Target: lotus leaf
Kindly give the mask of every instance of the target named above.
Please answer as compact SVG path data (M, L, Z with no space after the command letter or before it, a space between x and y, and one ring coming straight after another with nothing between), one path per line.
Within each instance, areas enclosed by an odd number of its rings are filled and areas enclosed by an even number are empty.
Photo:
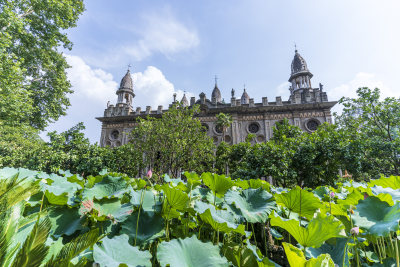
M347 241L348 243L348 238L336 238L335 243L336 244L332 244L324 243L321 247L317 248L307 248L306 251L307 256L311 257L316 258L322 254L329 254L334 262L336 264L340 267L343 267L350 266L348 248Z
M47 184L43 184L44 190L46 190L45 194L47 199L51 204L58 205L73 205L75 198L75 194L78 190L82 189L82 186L76 183L69 182L66 178L53 174L51 174L47 180Z
M159 197L155 195L153 191L147 190L143 190L143 194L142 195L142 190L137 191L131 190L130 193L131 198L130 201L131 204L136 207L139 207L142 199L142 208L144 211L157 212L161 210L161 202L157 201Z
M319 213L316 218L313 218L308 225L307 228L300 226L298 220L287 220L275 215L273 212L270 216L271 220L271 226L278 226L284 229L290 233L303 247L312 247L317 248L321 246L323 242L333 237L341 237L341 234L344 228L343 224L332 216L325 216Z
M229 204L234 204L237 209L239 209L242 215L247 221L251 223L262 222L266 221L270 212L275 209L276 204L271 194L261 188L257 189L253 189L249 188L239 193L239 192L231 190L225 195L225 201Z
M312 193L302 189L298 186L286 193L276 194L275 197L277 203L289 209L290 212L294 212L299 214L304 217L311 219L317 209L321 207L322 205L319 199Z
M152 266L150 261L151 255L149 251L141 251L136 247L131 246L128 242L129 236L125 235L115 236L111 239L107 237L103 239L101 245L95 244L93 250L93 257L95 261L100 264L101 267L105 266L109 267L114 266L120 266L120 264L124 264L129 267L146 266Z
M229 266L226 258L220 256L219 247L214 245L210 242L204 243L198 240L196 236L192 236L191 238L179 239L175 239L171 241L167 242L163 242L159 244L157 251L157 258L161 266L164 267L168 265L172 267L190 267L194 266L198 267L219 266Z
M175 188L171 188L168 184L163 184L162 189L165 194L168 205L172 208L180 210L184 210L187 206L189 201L189 199L188 195L180 190Z
M94 208L99 212L98 216L104 216L104 215L117 221L117 222L121 222L127 219L128 217L132 212L132 206L127 203L123 204L122 205L120 200L115 198L116 199L106 199L98 200L94 201Z
M121 223L121 233L129 235L130 240L135 240L136 232L137 229L137 242L140 244L153 240L163 235L164 231L164 220L160 215L153 212L141 212L139 218L138 230L137 227L138 212L135 212L128 217L128 219Z
M212 174L208 172L207 173L203 173L201 177L203 181L204 184L212 190L217 197L223 197L226 192L234 185L234 182L229 177L225 177L225 175L222 175Z
M226 233L235 232L245 235L244 231L245 229L244 225L239 225L235 224L235 216L229 212L224 210L216 210L214 206L209 204L204 203L200 201L196 201L195 210L200 214L200 218L205 222L211 225L214 230L224 232Z
M287 258L289 262L290 266L303 267L312 267L316 266L321 267L335 267L335 265L329 254L322 254L317 257L318 258L314 258L307 260L305 258L303 252L299 249L288 243L283 242L283 244Z
M107 175L99 182L94 184L93 187L89 188L85 188L82 193L83 199L97 199L117 197L121 196L121 195L127 191L127 184L125 180L123 179L124 178Z
M389 178L383 177L379 178L381 179L371 180L368 184L369 187L377 186L381 186L384 188L390 188L396 190L396 189L400 189L400 176L390 176Z
M369 231L372 235L383 236L387 236L391 232L399 230L400 212L400 202L397 202L394 206L390 207L388 203L381 200L377 197L373 196L370 196L364 200L360 200L352 217L354 221L354 225L358 226Z
M57 237L64 235L62 234L68 235L72 235L78 230L84 229L83 224L85 219L79 213L78 208L72 208L63 206L61 207L57 207L53 209L49 212L49 217L52 227L53 235Z

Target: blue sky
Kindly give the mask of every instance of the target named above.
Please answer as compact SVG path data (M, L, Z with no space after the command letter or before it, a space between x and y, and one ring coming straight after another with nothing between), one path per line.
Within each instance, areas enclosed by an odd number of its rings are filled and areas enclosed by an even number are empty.
M224 99L229 101L231 88L236 89L236 96L240 98L244 83L250 96L261 103L261 97L266 96L273 101L276 96L288 97L288 81L295 43L313 75L312 83L316 88L321 81L331 100L337 100L342 96L355 96L355 91L359 86L380 87L383 95L399 97L398 79L400 71L400 15L400 1L344 0L329 1L313 0L292 1L254 0L205 0L201 1L121 0L87 0L85 12L80 19L76 28L67 31L74 46L72 51L64 51L71 68L67 72L75 93L70 97L72 106L68 110L68 115L51 124L47 130L65 131L82 120L86 126L86 134L93 143L99 141L101 125L95 118L102 115L108 101L116 103L115 92L130 63L135 83L135 97L133 106L151 106L154 110L159 105L167 106L172 100L172 95L175 91L180 99L185 90L189 96L198 96L203 90L209 98L214 84L214 75L219 75L218 84Z

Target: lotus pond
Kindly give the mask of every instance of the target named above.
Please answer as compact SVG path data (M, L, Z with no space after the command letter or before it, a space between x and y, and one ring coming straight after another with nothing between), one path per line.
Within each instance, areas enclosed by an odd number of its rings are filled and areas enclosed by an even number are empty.
M56 175L22 169L5 168L0 170L0 266L197 266L399 266L400 177L381 178L367 183L347 182L331 187L322 186L312 190L298 187L290 189L275 187L262 180L232 180L224 175L185 173L182 179L172 179L165 175L163 184L154 184L147 178L130 178L121 174L103 172L96 176L84 177L61 171Z

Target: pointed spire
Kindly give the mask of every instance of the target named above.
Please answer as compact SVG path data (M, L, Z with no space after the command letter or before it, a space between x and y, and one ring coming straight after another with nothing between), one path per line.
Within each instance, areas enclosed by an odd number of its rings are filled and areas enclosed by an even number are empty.
M126 74L125 75L122 79L120 85L120 89L129 89L133 90L133 83L132 78L130 72L130 70L128 69Z
M181 100L182 106L185 107L189 106L189 103L186 97L186 92L184 92L184 94Z
M246 89L244 85L244 90L242 95L241 98L241 104L249 104L250 98L246 91Z
M212 92L211 99L215 98L215 99L217 103L221 103L221 99L222 99L220 90L219 89L217 85L217 79L218 79L216 75L215 76L215 86Z

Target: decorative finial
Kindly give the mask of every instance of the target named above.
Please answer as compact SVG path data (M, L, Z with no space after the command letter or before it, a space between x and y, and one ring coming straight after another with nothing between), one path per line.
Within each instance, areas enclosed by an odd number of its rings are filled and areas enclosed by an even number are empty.
M131 64L128 64L128 71L130 71Z
M295 48L295 52L297 53L298 52L296 43L294 44Z
M234 98L235 96L235 91L232 87L231 93L231 97Z
M244 93L246 91L246 87L244 83Z
M216 74L214 78L215 80L215 86L217 86L217 82L218 78Z

